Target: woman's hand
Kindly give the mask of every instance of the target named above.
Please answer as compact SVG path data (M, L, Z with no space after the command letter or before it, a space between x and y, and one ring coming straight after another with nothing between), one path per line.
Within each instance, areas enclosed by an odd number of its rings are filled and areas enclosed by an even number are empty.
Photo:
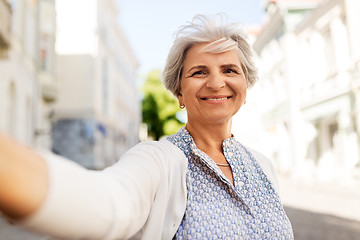
M43 159L32 150L20 144L0 133L0 211L10 218L15 219L23 218L34 212L44 201L48 187L48 173L45 160Z

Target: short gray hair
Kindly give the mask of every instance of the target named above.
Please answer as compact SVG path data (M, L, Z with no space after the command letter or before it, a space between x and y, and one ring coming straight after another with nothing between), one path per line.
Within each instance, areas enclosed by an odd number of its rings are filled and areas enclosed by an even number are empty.
M163 80L165 87L169 90L176 96L180 95L181 77L187 51L197 43L210 43L201 50L203 51L215 53L220 53L235 49L237 50L247 82L249 88L257 81L257 70L254 63L252 50L246 39L247 37L241 27L238 23L226 23L226 16L223 14L218 14L214 16L196 15L188 25L181 26L177 33L173 45L170 50L163 73Z

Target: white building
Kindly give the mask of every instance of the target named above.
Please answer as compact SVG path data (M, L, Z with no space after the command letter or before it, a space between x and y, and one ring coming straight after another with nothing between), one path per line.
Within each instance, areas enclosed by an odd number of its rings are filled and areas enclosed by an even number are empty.
M331 0L317 1L273 0L264 2L268 12L268 20L253 46L259 57L260 79L254 90L254 100L261 111L257 114L262 120L264 130L260 143L270 157L274 159L278 168L283 171L291 173L295 176L322 181L346 181L359 177L360 147L360 44L360 29L357 25L360 21L360 16L357 12L360 8L360 1L354 0Z
M14 0L10 1L0 0L0 40L1 46L0 55L0 72L1 76L0 87L0 130L29 145L37 146L48 147L50 142L49 134L50 126L46 111L49 104L56 99L56 93L51 86L54 82L52 64L54 57L54 32L49 30L50 28L54 29L55 21L54 1L48 0L30 1L32 0Z
M53 122L53 151L70 158L89 168L100 169L115 162L125 151L139 141L139 135L138 131L141 120L140 104L136 87L136 72L138 63L117 20L118 10L115 0L62 0L56 2L57 20L57 35L56 50L57 54L56 69L58 92L57 102L54 107Z

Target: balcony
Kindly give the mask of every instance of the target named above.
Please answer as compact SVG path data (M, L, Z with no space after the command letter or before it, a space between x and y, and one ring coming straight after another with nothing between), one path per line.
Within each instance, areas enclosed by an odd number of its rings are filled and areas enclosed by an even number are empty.
M11 23L11 8L9 4L6 0L0 0L0 52L6 50L10 47Z
M57 89L55 79L51 74L44 72L40 72L38 76L40 84L41 84L41 89L42 97L44 101L50 103L55 101L57 97Z

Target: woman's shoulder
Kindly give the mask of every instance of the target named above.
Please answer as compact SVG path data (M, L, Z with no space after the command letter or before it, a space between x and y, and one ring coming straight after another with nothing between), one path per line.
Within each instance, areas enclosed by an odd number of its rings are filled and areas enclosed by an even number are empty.
M127 152L139 151L150 152L162 152L166 154L183 154L181 150L167 139L165 138L162 139L158 141L147 140L147 141L140 142L128 150Z
M187 162L186 158L183 152L176 146L165 138L158 141L144 141L137 144L131 148L122 156L120 160L124 158L129 158L129 156L137 156L148 160L152 159L156 161L160 161L166 164L171 164L178 163L182 165Z

